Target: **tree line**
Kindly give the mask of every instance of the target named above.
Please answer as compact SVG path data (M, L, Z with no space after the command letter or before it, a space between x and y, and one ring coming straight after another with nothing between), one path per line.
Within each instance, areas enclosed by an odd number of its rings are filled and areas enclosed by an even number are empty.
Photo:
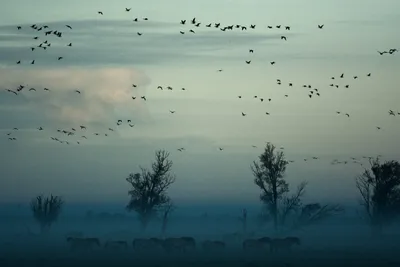
M303 180L292 193L289 189L289 184L285 178L286 169L289 163L285 158L284 152L279 150L271 143L267 143L262 154L251 164L250 168L254 177L254 184L260 188L260 200L263 206L263 212L258 216L261 223L272 222L275 231L279 231L285 228L295 229L316 223L329 217L337 215L344 211L343 207L336 204L304 203L303 198L306 192L307 182ZM130 189L128 193L130 200L126 206L126 210L135 212L138 216L141 227L143 231L154 218L162 218L162 233L165 234L170 213L174 210L175 206L168 194L168 189L177 180L172 171L173 162L169 159L170 153L164 150L157 150L155 154L155 159L152 163L150 169L139 166L140 172L129 174L126 180L129 184ZM400 214L400 163L394 160L382 162L378 157L369 159L370 167L355 177L355 184L360 196L360 204L363 208L364 218L371 228L371 232L375 235L380 235L384 227L390 223ZM41 195L31 200L31 208L34 218L39 224L42 232L47 232L58 217L64 205L64 201L61 197L52 195L48 197ZM243 225L243 231L246 231L247 221L247 212L245 208L240 219Z

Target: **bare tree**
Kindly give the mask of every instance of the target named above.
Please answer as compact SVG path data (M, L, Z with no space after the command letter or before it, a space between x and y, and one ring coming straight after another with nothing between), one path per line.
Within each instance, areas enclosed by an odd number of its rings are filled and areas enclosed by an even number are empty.
M51 195L52 196L43 198L42 194L31 200L31 204L30 205L34 218L40 225L41 232L43 233L48 231L53 223L57 220L60 213L65 202L60 197Z
M141 173L129 174L129 177L125 179L131 185L131 189L128 193L130 196L130 200L126 208L130 211L134 211L138 213L143 231L148 226L149 221L157 215L158 210L170 201L170 199L167 194L167 190L171 184L175 182L175 176L170 174L173 163L172 161L168 159L169 153L164 150L158 150L155 154L155 162L152 163L151 170L141 167L140 166Z
M335 215L341 214L344 210L342 206L337 204L328 204L322 205L318 203L309 203L311 204L302 205L300 211L293 224L291 229L297 229L302 227L311 225L319 222Z
M260 211L256 216L256 221L259 228L263 228L271 219L271 216L268 207L266 205L262 205L262 207Z
M247 209L243 209L242 212L242 216L238 218L239 220L242 224L242 230L243 234L246 234L247 232Z
M283 196L282 201L282 205L280 215L280 223L281 225L285 225L287 217L292 213L296 213L300 208L302 205L301 199L305 193L305 190L308 183L306 181L302 181L298 186L294 194L293 194L289 196Z
M363 173L356 177L356 186L361 196L361 204L364 208L373 233L377 235L381 234L385 224L388 223L398 215L400 211L400 163L397 161L387 161L381 164L379 158L375 159L370 159L370 170L365 169Z
M302 205L302 199L306 191L307 182L301 182L293 194L289 195L289 184L285 181L284 176L288 162L285 159L283 151L275 152L275 147L272 143L267 143L264 153L259 157L260 163L254 161L251 169L255 177L254 182L262 191L260 198L262 202L266 205L272 217L275 230L278 230L278 227L287 224L287 220L289 216L294 215L292 223L293 227L297 227L311 224L333 215L341 211L340 205L322 205L309 216L305 216L305 211L309 211L310 205Z
M165 238L165 236L167 228L169 216L175 209L176 208L172 201L168 201L163 207L162 226L161 233L163 238Z
M260 164L255 161L254 160L251 169L255 177L254 181L257 186L259 186L262 191L260 196L260 200L267 205L272 216L275 230L278 230L278 202L289 190L289 184L283 179L288 162L285 158L283 151L275 152L275 146L268 142L264 151L259 157Z

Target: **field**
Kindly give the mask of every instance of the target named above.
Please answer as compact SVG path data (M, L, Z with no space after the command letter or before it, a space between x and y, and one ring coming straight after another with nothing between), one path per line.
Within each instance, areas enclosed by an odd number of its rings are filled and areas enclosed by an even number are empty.
M50 233L43 236L36 233L34 224L30 220L8 221L1 223L1 237L0 266L50 266L54 267L71 266L204 266L212 267L217 266L239 266L254 267L269 266L273 267L318 266L375 266L379 267L392 266L400 266L400 247L399 243L400 231L392 227L387 231L385 236L379 240L371 238L365 225L350 223L340 225L333 223L310 227L303 231L286 233L301 238L302 244L289 253L284 252L272 254L267 250L262 252L244 252L241 247L241 242L232 242L226 241L227 247L223 253L207 253L201 250L201 242L205 240L224 240L226 235L238 229L236 221L229 218L217 220L192 218L171 221L168 236L193 236L196 240L197 246L196 251L183 254L168 254L162 251L156 251L144 253L134 252L131 246L126 251L108 251L103 247L97 248L90 252L71 252L64 236L72 231L83 231L87 237L98 237L103 244L108 240L126 240L131 245L133 239L139 237L159 237L159 225L154 222L144 234L137 230L138 226L135 221L89 221L82 219L63 219L52 228ZM270 236L271 229L265 228L260 229L253 225L248 226L255 237Z

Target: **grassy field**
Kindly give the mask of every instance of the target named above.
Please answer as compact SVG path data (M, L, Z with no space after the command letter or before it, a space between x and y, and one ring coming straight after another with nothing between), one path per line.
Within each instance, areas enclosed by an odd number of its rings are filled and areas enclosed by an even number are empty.
M310 249L298 248L290 253L286 253L270 254L269 252L261 253L245 253L238 249L228 249L222 254L217 255L213 254L206 254L200 250L184 255L167 255L164 253L151 253L141 254L133 252L132 250L112 252L101 249L95 251L84 253L76 253L71 252L66 248L58 248L33 246L29 249L28 247L22 248L17 247L4 249L0 259L0 266L50 266L54 267L71 266L157 266L205 266L209 267L224 266L241 266L254 267L269 266L273 267L306 266L317 266L321 267L340 266L374 266L378 267L393 266L400 266L400 258L398 249L348 249L338 248Z
M0 267L13 266L41 266L61 267L68 266L108 266L112 267L123 266L147 266L156 267L167 266L180 267L189 266L194 267L201 266L212 267L216 266L271 267L309 267L313 266L324 267L336 266L340 267L355 266L400 267L400 229L394 226L386 232L385 236L377 240L369 236L368 227L361 224L340 224L335 223L313 226L302 231L286 233L299 237L302 242L301 246L294 247L292 252L271 254L267 251L256 253L245 253L241 247L241 242L235 243L227 243L227 249L222 254L210 254L202 251L200 243L205 240L223 240L223 234L231 233L238 229L236 222L202 221L189 221L177 220L172 223L167 234L172 237L193 236L196 240L197 246L196 251L185 254L168 254L164 252L140 253L134 251L131 245L134 238L153 237L159 236L159 228L157 224L149 228L145 235L139 231L137 226L133 222L83 221L63 220L58 222L47 235L40 235L34 223L26 220L11 222L0 221ZM71 252L65 238L65 234L72 231L81 231L88 237L98 237L103 245L108 239L119 240L126 240L130 247L124 251L107 251L103 246L90 252ZM256 230L256 236L272 236L273 230L266 228L257 230L255 226L250 224L250 228Z

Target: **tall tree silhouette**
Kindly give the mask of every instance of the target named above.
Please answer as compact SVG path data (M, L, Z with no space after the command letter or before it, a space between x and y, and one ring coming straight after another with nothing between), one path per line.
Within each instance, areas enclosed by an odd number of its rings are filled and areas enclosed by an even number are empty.
M157 215L158 210L170 201L170 199L167 194L167 190L171 184L175 182L175 176L170 174L173 163L172 161L168 159L169 153L164 150L158 150L155 154L155 162L152 163L151 170L144 168L140 166L141 173L129 174L129 178L126 178L127 182L131 185L131 189L128 193L130 196L130 200L126 208L130 211L134 211L138 213L140 222L143 230L145 230L150 220Z
M273 221L275 230L278 230L278 202L285 194L289 192L289 184L284 180L284 176L288 163L285 159L283 151L279 151L275 152L275 146L268 142L263 153L259 157L260 164L255 161L254 160L251 169L255 177L254 182L262 191L260 198L261 201L266 204L271 214Z
M379 158L373 159L375 160L370 159L370 169L365 169L363 173L356 177L356 185L361 197L361 205L363 206L372 230L374 234L379 235L382 233L383 227L398 215L400 211L400 163L397 161L387 161L381 164Z
M39 223L42 234L43 233L48 231L53 223L57 220L60 213L65 202L60 197L51 195L50 197L43 197L42 194L31 200L30 206L35 220Z

